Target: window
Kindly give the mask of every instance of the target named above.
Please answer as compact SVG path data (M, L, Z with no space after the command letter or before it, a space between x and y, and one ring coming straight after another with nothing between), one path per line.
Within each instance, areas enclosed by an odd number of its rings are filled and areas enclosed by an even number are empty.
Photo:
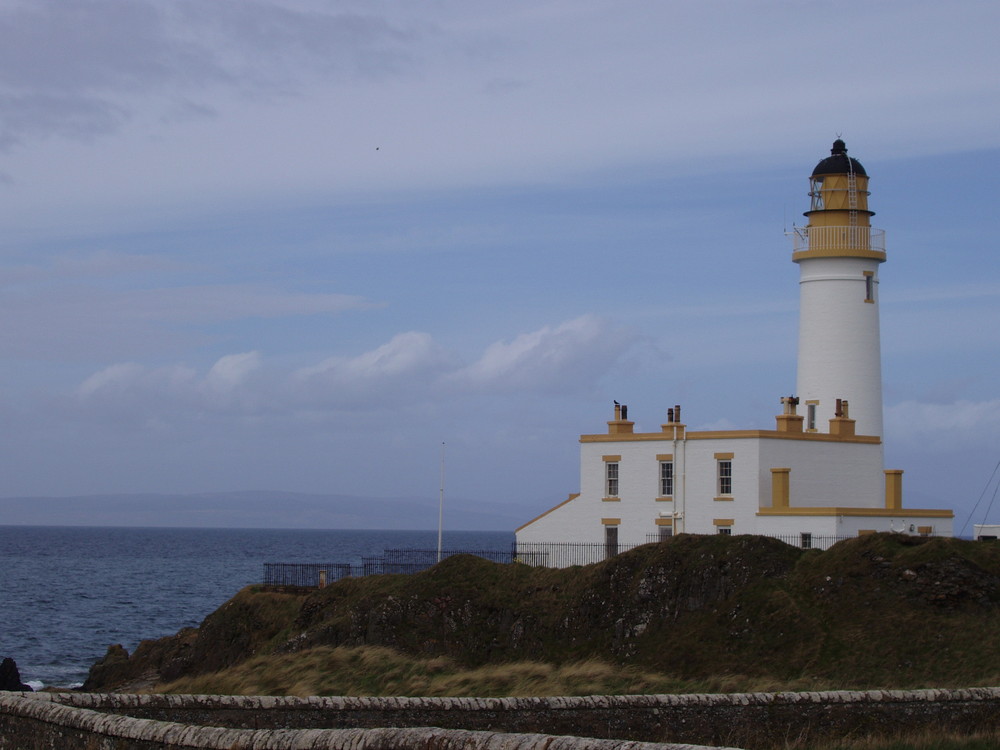
M606 496L611 497L617 497L619 494L619 464L616 462L606 462Z
M673 461L660 461L659 495L665 497L674 495L674 486Z
M727 526L723 526L721 527L717 527L717 533L720 535L732 535L732 531L731 527Z
M727 496L732 494L732 461L729 459L720 459L718 462L718 495Z
M605 557L612 557L618 554L618 526L612 525L605 525Z
M658 537L660 541L665 541L673 536L673 526L658 526Z
M801 533L800 538L800 545L802 549L812 549L812 533Z
M875 282L874 275L870 272L865 272L865 302L873 303L875 300L874 296L875 292Z
M824 205L822 189L824 177L815 177L810 179L810 190L809 194L811 198L811 210L815 211L824 209Z
M813 402L814 403L807 403L806 429L812 431L816 431L816 419L817 403Z

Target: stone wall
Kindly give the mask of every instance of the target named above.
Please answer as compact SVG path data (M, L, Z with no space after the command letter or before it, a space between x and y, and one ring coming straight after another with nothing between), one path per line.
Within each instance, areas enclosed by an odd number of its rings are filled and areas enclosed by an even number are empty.
M222 727L234 730L310 730L341 731L375 728L435 727L472 732L471 746L480 747L498 732L576 736L655 743L666 742L765 748L857 735L892 736L931 728L962 733L1000 730L1000 688L972 688L961 690L945 690L621 696L526 698L419 698L191 696L63 693L41 693L22 698L4 698L0 720L17 723L7 706L11 700L73 711L111 723L125 716L160 726L192 725ZM412 740L426 748L449 747L450 739L436 739L429 745L426 740ZM286 747L341 747L337 744L322 745L303 744ZM329 742L348 742L331 735ZM509 736L504 741L522 742Z
M713 750L692 745L664 744L525 734L422 728L326 729L236 729L157 721L116 714L110 714L17 693L0 693L0 748L7 750L166 750L198 749L225 750L410 750L616 750ZM204 700L198 696L185 696L189 709ZM255 710L251 705L242 709L246 714Z

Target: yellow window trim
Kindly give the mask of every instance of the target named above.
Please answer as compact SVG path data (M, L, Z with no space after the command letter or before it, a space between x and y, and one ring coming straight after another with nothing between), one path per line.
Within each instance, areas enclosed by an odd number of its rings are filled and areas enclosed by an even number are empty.
M734 496L730 495L726 496L717 496L712 499L715 501L734 501Z
M621 522L621 518L602 518L601 521L602 525L609 526L618 526Z
M659 519L655 519L655 526L673 526L673 519L657 518Z
M719 526L734 526L734 519L713 519L713 525L718 527Z
M656 461L673 461L673 454L656 454Z
M601 459L605 462L621 462L621 455L604 455Z
M730 452L721 452L713 454L716 460L730 460L734 458L734 453Z
M656 503L657 502L671 502L674 500L673 496L660 496L655 498Z
M617 496L607 496L602 498L602 502L620 502L621 498Z

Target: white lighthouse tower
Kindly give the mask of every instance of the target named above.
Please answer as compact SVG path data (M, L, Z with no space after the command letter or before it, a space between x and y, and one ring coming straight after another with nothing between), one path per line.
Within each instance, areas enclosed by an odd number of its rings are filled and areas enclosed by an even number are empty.
M798 401L805 409L805 430L823 432L834 416L848 416L856 421L856 434L882 437L882 388L878 299L878 268L886 259L883 230L871 228L870 217L875 214L868 209L868 176L860 162L847 156L846 144L838 138L833 144L831 155L818 163L810 178L811 209L807 212L808 226L795 229L793 260L800 266L800 321L797 382Z

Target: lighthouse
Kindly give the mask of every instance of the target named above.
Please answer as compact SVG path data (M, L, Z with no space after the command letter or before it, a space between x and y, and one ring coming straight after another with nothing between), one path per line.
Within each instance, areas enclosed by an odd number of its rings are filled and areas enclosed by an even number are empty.
M867 172L859 161L848 156L845 143L840 138L810 174L808 224L794 229L792 259L800 269L800 326L796 396L781 396L782 411L769 429L687 429L678 404L666 409L666 420L658 430L638 432L617 400L606 430L580 435L580 490L516 529L518 559L533 564L568 566L614 555L626 547L668 539L677 534L765 534L805 548L826 547L846 538L882 532L926 536L952 536L954 513L949 509L907 508L903 501L903 470L884 467L881 365L878 304L879 270L886 258L884 232L871 226Z
M855 420L856 434L882 437L882 389L878 297L878 269L886 259L884 231L871 227L867 173L859 161L848 156L844 140L836 139L829 157L820 160L809 178L810 211L804 212L809 224L793 231L793 260L800 267L800 305L797 394L804 411L806 431L825 432L832 417L848 417Z

